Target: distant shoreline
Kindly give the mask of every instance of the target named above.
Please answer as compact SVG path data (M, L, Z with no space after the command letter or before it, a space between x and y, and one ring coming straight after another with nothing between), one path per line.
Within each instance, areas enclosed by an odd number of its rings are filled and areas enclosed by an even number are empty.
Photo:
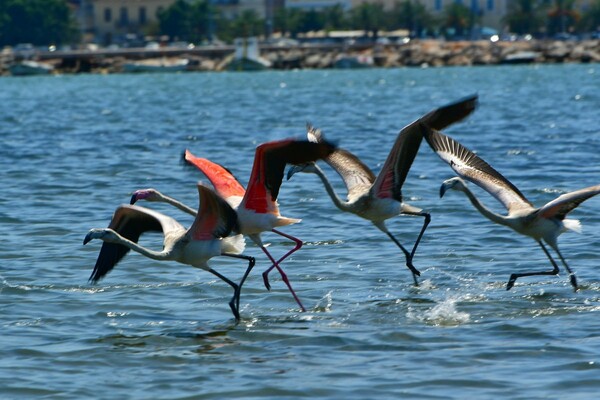
M341 57L367 59L369 64L362 65L387 68L400 67L493 65L523 63L600 63L600 39L576 41L538 40L508 42L472 41L412 40L406 44L362 45L321 44L294 46L261 46L260 56L272 63L272 69L278 70L301 69L322 69L333 68ZM223 71L227 63L233 56L234 46L210 46L191 49L168 48L148 49L102 49L94 51L84 50L48 52L39 52L32 58L54 66L54 72L62 74L91 73L106 74L123 72L125 63L134 61L158 59L171 60L185 59L189 61L185 70L192 71ZM3 51L0 61L0 75L9 75L8 66L15 61L14 55Z

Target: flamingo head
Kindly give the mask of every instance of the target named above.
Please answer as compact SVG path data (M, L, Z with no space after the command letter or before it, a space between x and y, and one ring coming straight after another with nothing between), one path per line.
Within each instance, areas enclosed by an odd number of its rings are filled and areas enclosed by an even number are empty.
M162 197L161 193L155 189L151 188L147 189L137 190L132 194L132 196L130 200L130 204L135 204L138 200L155 201L160 201Z
M295 174L299 172L308 173L316 173L316 164L313 162L312 162L304 164L291 166L288 170L287 175L287 180L288 180Z
M464 191L466 187L466 183L461 178L457 177L453 177L443 182L440 188L440 198L442 198L446 192L447 190L451 189L460 191Z
M118 237L116 233L112 229L104 228L94 228L96 229L91 229L85 237L83 241L84 245L94 239L100 239L107 242L118 242Z

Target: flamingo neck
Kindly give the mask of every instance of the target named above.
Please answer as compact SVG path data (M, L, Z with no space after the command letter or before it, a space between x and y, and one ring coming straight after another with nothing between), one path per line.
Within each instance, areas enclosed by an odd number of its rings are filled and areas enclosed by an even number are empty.
M483 215L487 218L494 222L499 224L508 226L509 225L506 217L496 213L492 211L482 204L479 200L471 191L468 187L465 186L460 189L462 190L476 209Z
M319 177L323 183L326 190L334 204L337 208L343 211L348 211L348 203L342 200L337 194L323 171L319 166L315 164L314 166L315 174L319 176Z
M171 205L179 209L184 212L194 216L196 216L198 211L182 203L175 199L168 196L162 195L161 200L166 203Z
M134 251L154 260L164 260L169 259L169 253L164 251L158 252L144 247L122 236L115 232L118 239L117 243L125 246Z

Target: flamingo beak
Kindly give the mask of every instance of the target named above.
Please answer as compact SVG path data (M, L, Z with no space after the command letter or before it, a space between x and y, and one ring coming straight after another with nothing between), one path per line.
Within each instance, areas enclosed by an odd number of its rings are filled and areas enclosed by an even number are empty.
M83 245L85 245L92 240L91 236L91 232L89 232L85 237L83 241Z
M294 174L302 171L305 167L305 165L297 165L289 168L286 177L288 181Z
M439 192L440 198L442 198L448 189L450 187L444 182L441 186Z
M131 198L129 204L131 205L135 204L138 198L137 197L137 193L134 193Z

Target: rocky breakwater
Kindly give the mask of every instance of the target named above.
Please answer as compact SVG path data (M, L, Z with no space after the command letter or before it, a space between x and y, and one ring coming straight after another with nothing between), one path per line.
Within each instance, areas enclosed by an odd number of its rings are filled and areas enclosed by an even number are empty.
M375 66L384 67L460 66L481 65L494 65L508 63L579 63L600 62L600 40L572 41L558 41L540 40L505 42L477 41L412 40L406 44L350 48L332 48L328 49L294 48L265 51L261 54L273 63L274 68L308 68L317 69L333 67L336 60L343 56L371 56Z
M387 68L400 67L492 65L514 63L600 63L600 40L568 41L540 40L505 42L475 41L412 40L403 44L345 46L341 45L306 45L282 47L276 46L261 46L260 55L269 61L274 69L321 69L334 68L339 58L350 57L370 60L372 66ZM176 50L164 49L149 51L143 49L112 51L50 53L38 55L39 60L52 64L55 73L119 73L125 71L124 65L133 61L159 59L163 62L176 61L183 58L189 61L186 67L188 71L222 71L235 50L232 45L228 47L210 48L197 47L189 50ZM0 61L0 75L7 75L12 56L5 54Z

